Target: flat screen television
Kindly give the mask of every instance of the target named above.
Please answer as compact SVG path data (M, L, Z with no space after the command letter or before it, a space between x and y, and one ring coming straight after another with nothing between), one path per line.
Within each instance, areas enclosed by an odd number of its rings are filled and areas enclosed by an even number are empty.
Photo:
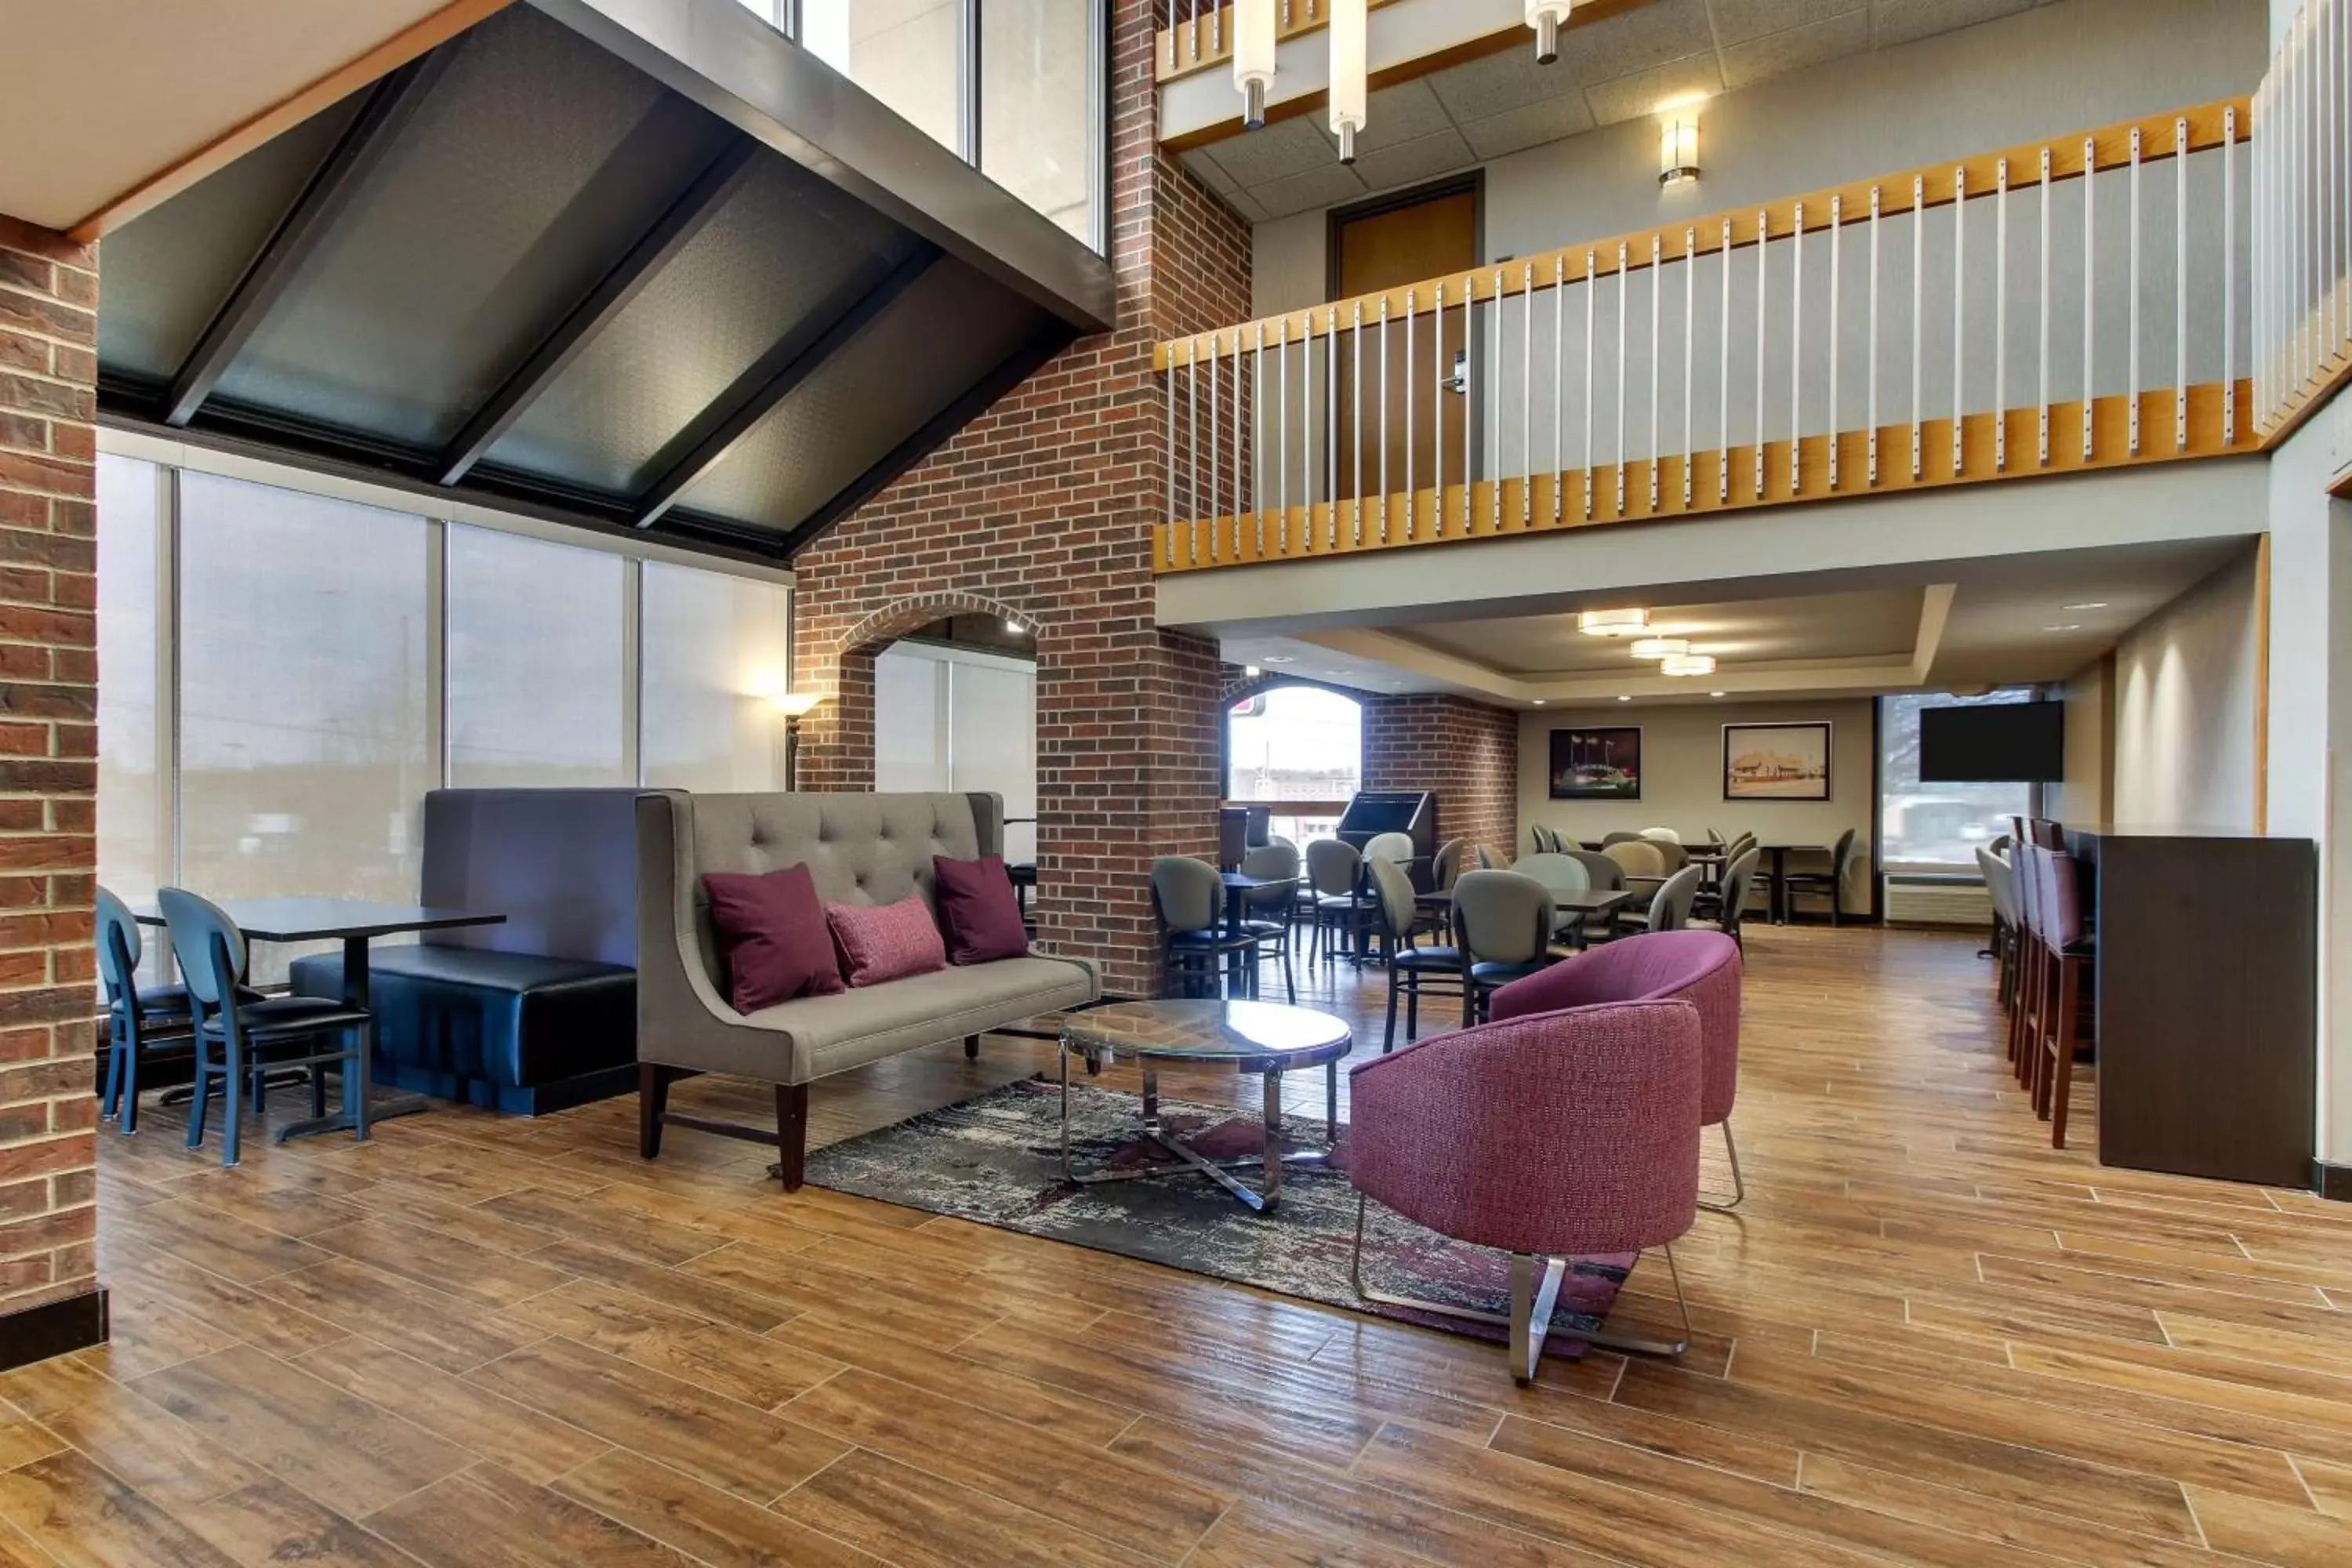
M2056 783L2063 775L2063 703L2047 700L2019 703L1927 708L1919 711L1919 781L1924 784L2006 783Z

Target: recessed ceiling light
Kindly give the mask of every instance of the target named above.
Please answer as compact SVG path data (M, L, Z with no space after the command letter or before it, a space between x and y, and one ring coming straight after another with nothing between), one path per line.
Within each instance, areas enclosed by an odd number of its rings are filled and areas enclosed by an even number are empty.
M1639 608L1580 612L1578 616L1578 630L1587 635L1608 637L1637 637L1646 631L1648 626L1648 611Z
M1547 704L1547 700L1540 699L1534 700L1534 706L1543 706Z
M2042 628L2045 632L2055 633L2066 633L2082 629L2081 623L2064 623L2046 626Z
M1621 695L1616 699L1621 702L1630 702L1633 699L1629 695Z
M1727 692L1721 690L1716 690L1709 693L1710 698L1717 699L1724 698Z
M1686 655L1690 652L1690 644L1686 638L1668 637L1654 637L1636 639L1630 646L1629 651L1633 658L1643 660L1662 660Z
M1296 656L1276 654L1262 657L1262 662L1268 665L1286 665L1296 662Z
M1245 678L1256 679L1261 673L1260 667L1254 664L1244 666L1244 672Z
M2098 610L2109 607L2107 601L2088 601L2062 605L2062 609L2070 612L2076 612Z
M1004 628L1007 634L1017 637L1024 635L1024 628L1019 621L1009 618L1004 623Z

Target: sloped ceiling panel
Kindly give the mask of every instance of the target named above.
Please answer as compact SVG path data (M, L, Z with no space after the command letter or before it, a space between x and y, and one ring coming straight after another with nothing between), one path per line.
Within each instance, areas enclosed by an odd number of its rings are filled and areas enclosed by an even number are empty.
M431 494L467 497L597 528L646 526L680 543L734 553L783 554L973 416L1022 373L1080 333L1108 327L1108 268L1102 259L972 170L939 168L939 147L727 0L636 0L686 18L686 35L761 55L761 68L721 88L589 5L538 0L510 6L407 68L288 132L110 236L100 323L100 412L115 424L163 428Z

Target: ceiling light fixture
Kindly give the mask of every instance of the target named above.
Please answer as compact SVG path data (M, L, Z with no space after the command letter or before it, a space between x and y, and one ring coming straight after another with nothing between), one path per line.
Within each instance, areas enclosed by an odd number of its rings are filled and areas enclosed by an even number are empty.
M1720 699L1725 697L1728 694L1723 690L1712 690L1708 695L1713 699Z
M1650 637L1637 639L1631 644L1629 651L1633 658L1641 660L1661 660L1689 654L1690 645L1686 638L1665 637Z
M2060 607L2066 612L2078 612L2100 610L2109 607L2108 602L2101 601L2093 601L2063 605Z
M1004 623L1004 630L1008 635L1017 637L1026 635L1024 626L1016 619L1007 618Z
M1545 706L1548 700L1540 699L1537 699L1533 700L1535 706Z
M1633 699L1629 695L1621 695L1616 699L1621 702L1631 702Z
M1666 657L1660 664L1661 674L1670 677L1696 677L1713 673L1717 666L1714 656L1683 654Z
M1699 176L1698 155L1699 126L1696 109L1682 109L1666 115L1661 122L1659 184L1667 186L1696 181Z
M1578 628L1582 634L1605 637L1639 637L1649 630L1648 611L1639 608L1579 612L1577 619Z
M1559 35L1571 10L1571 0L1526 0L1524 14L1527 25L1536 32L1537 60L1539 65L1551 65L1559 58Z
M1367 0L1333 0L1328 31L1330 73L1328 94L1328 124L1339 143L1340 164L1352 165L1356 159L1356 138L1366 124L1368 102L1368 30Z
M2066 633L2082 629L2081 623L2065 623L2046 626L2042 628L2046 633Z
M1261 670L1257 665L1252 664L1244 666L1245 679L1255 679L1260 676Z
M1296 656L1276 654L1263 656L1261 662L1267 665L1286 665L1296 662Z
M1267 100L1276 77L1277 47L1276 0L1236 0L1234 32L1233 75L1235 88L1244 98L1244 125L1246 132L1261 129L1265 124Z

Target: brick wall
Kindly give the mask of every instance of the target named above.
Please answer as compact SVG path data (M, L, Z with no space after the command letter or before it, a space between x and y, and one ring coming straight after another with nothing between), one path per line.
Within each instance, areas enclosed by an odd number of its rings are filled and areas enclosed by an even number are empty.
M1373 789L1427 789L1438 792L1441 837L1470 838L1514 856L1517 853L1517 747L1519 721L1517 712L1450 695L1412 695L1369 700L1365 707L1364 750L1365 786Z
M1107 989L1134 994L1156 990L1156 939L1148 895L1148 862L1158 853L1214 853L1218 665L1213 644L1157 626L1150 550L1167 477L1163 408L1150 361L1157 339L1244 320L1249 311L1249 227L1156 145L1150 0L1115 0L1112 51L1112 258L1118 290L1116 330L1075 344L796 560L795 685L835 697L803 723L798 781L803 789L856 790L873 787L873 655L891 639L946 613L977 613L1015 617L1034 630L1038 669L1040 942L1102 963Z
M95 1300L92 893L95 880L94 424L97 253L59 236L0 216L0 1319L81 1298ZM13 1334L0 1322L0 1366Z

